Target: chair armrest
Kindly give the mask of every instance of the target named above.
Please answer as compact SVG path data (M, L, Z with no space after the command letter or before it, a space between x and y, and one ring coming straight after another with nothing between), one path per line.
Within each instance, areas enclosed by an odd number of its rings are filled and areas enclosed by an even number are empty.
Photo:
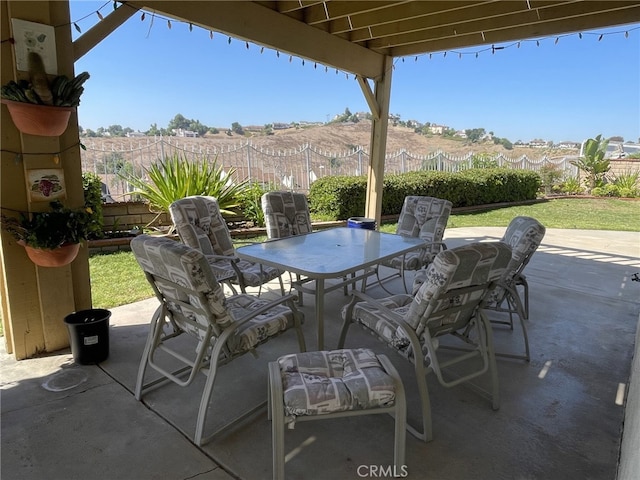
M239 260L239 258L235 256L220 255L214 254L207 254L204 256L208 259L213 259L227 261L231 263L237 263Z

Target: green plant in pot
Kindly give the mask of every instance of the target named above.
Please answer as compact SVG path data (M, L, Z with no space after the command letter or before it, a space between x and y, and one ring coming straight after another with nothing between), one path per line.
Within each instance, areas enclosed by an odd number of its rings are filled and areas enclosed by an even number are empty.
M86 239L93 226L95 220L89 207L74 209L66 207L59 201L50 202L51 211L33 213L29 216L22 213L19 217L0 216L0 221L2 228L13 236L22 245L33 262L40 266L60 266L70 263L78 253L81 241Z
M6 104L13 121L17 128L24 133L43 136L59 136L66 130L71 113L79 105L81 96L84 91L83 83L89 78L88 72L83 72L71 79L64 75L55 76L49 81L41 58L36 52L30 52L28 58L29 80L24 79L16 81L12 80L0 88L2 103Z

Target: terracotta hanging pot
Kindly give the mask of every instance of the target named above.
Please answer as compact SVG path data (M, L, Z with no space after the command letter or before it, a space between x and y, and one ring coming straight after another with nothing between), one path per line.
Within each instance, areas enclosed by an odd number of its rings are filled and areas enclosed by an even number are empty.
M23 243L17 242L22 244L28 256L34 264L43 267L58 267L66 265L72 262L76 257L79 251L80 243L64 245L55 249L39 249L33 248Z
M2 103L6 104L12 119L16 127L23 133L41 136L57 136L62 135L67 128L71 113L75 110L75 107L68 107L41 105L23 102L18 102L2 98Z

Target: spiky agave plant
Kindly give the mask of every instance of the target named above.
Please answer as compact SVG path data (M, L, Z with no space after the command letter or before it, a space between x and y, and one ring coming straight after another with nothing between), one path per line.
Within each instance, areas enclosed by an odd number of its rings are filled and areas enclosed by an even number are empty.
M144 170L144 174L140 176L133 174L121 174L120 176L135 188L129 195L138 195L148 201L151 211L159 213L168 212L170 204L179 199L194 195L206 195L216 197L222 213L230 215L237 214L234 210L239 207L238 199L248 187L246 180L235 182L231 179L236 169L229 169L226 173L222 166L217 164L216 160L211 161L205 157L195 160L190 160L184 155L176 154L168 156Z

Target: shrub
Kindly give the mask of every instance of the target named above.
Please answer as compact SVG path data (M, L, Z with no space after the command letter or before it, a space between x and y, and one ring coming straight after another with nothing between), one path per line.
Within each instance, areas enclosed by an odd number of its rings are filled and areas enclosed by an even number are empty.
M560 184L563 176L562 170L557 166L549 163L545 163L540 169L539 174L540 174L542 186L545 194L549 195L560 188Z
M502 202L510 202L535 199L541 183L540 177L536 172L498 168L492 169L471 169L456 173L433 171L412 172L385 176L383 182L382 215L397 215L401 210L404 198L409 195L421 195L447 199L456 207L469 206ZM364 215L367 177L334 176L321 178L312 184L309 194L310 211L317 216L324 216L335 220Z
M560 186L560 190L564 193L571 195L579 194L583 192L583 188L580 183L578 179L574 177L570 177L566 179Z
M632 198L640 196L640 171L631 172L633 171L628 170L624 173L618 175L614 178L613 183L618 189L619 196L627 198Z
M252 182L247 184L247 188L238 196L238 201L243 217L254 224L254 226L261 227L265 225L264 213L262 209L261 198L263 194L270 190L270 188L266 188L257 182Z
M103 227L102 190L102 183L100 177L91 173L82 173L85 207L90 208L91 212L90 216L91 220L88 230L88 239L98 239L103 237Z

